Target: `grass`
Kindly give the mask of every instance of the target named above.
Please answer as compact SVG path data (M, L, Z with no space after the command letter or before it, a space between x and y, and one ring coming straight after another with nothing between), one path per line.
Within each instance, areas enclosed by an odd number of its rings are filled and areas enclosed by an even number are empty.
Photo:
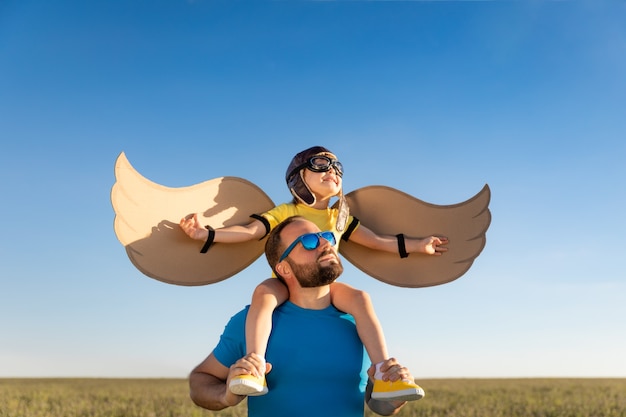
M626 379L451 379L449 380L429 380L419 381L426 391L426 398L404 408L400 415L407 417L432 417L436 416L457 417L626 417Z
M438 379L419 381L428 394L423 400L407 404L398 415L405 417L626 417L626 379ZM246 417L245 401L237 407L217 412L212 412L198 408L189 399L187 381L182 379L0 379L0 417L207 417L213 416L228 417ZM376 415L367 410L365 416L370 417Z

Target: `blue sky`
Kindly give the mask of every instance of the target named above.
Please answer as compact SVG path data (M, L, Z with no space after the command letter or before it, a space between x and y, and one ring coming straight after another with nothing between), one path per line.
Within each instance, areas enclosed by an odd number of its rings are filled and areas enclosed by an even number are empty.
M176 287L147 278L133 267L113 232L113 210L109 199L115 159L122 150L141 174L162 185L179 187L226 175L245 177L261 187L277 204L290 199L282 178L289 160L297 152L315 144L331 148L345 164L345 191L373 184L388 185L435 204L454 204L475 195L487 182L492 190L492 222L484 251L465 276L444 286L407 290L382 284L348 265L343 280L371 293L392 354L410 367L416 377L626 377L625 229L626 125L626 4L622 1L336 1L217 2L213 1L5 1L0 3L0 122L1 150L0 214L4 220L0 243L0 376L183 377L212 350L228 318L248 302L254 286L269 274L264 258L225 282L203 287Z

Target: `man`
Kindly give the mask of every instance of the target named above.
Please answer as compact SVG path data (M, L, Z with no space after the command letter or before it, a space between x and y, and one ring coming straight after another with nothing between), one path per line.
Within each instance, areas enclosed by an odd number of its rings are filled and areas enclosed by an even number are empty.
M366 371L370 364L358 335L352 317L332 307L329 285L344 271L334 247L335 239L332 233L323 232L313 223L301 217L291 217L276 227L270 234L266 243L266 257L277 277L283 281L289 290L289 300L274 311L272 332L267 349L267 382L271 389L267 395L248 398L248 412L250 417L279 417L283 416L316 417L322 416L345 417L363 417L363 400L372 410L381 415L394 415L405 403L371 399L371 383L368 376L373 376L373 367ZM257 367L262 366L261 359L253 354L245 355L245 323L247 308L230 320L217 346L209 356L193 370L189 378L191 399L198 405L209 410L219 410L238 404L246 397L233 394L226 387L234 376L254 375ZM390 358L382 368L384 379L389 381L414 380L409 371Z

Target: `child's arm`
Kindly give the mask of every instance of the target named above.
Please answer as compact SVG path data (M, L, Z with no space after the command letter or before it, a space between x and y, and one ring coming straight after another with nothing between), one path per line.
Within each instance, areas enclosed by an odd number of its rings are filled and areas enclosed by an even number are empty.
M215 229L215 235L213 242L233 243L244 242L262 238L266 233L265 225L259 220L256 219L246 225L236 225ZM182 218L179 224L182 230L192 239L206 241L208 237L208 231L199 221L196 213L191 217Z
M398 238L395 236L380 236L361 224L350 236L350 240L371 249L384 251L394 253L398 253L399 249ZM424 238L412 238L404 237L404 242L406 253L421 253L439 256L449 249L442 246L448 244L448 238L439 236L431 236Z

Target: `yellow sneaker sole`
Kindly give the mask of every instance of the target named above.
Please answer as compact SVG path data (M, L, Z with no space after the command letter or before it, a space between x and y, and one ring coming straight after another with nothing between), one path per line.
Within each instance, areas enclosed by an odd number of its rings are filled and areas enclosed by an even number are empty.
M386 401L414 401L419 400L425 396L425 393L423 389L417 385L406 381L397 381L393 382L389 381L375 380L373 390L371 397L374 399Z
M257 378L253 376L249 375L242 375L231 379L229 386L229 390L233 393L238 395L253 396L257 396L264 395L268 393L268 389L264 378Z

